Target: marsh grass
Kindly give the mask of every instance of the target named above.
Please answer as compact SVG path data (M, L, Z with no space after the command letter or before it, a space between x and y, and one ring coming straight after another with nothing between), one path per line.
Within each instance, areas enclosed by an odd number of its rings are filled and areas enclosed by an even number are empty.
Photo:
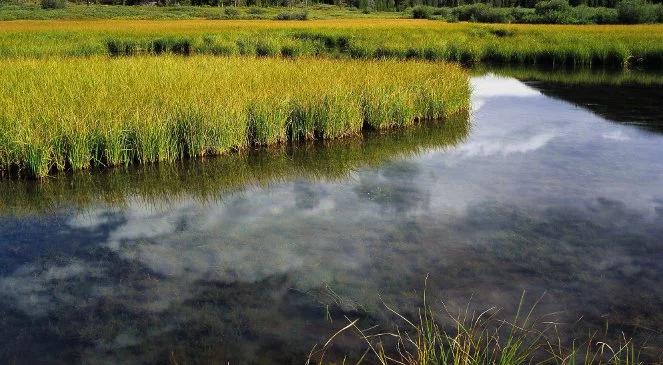
M287 61L271 58L221 58L205 56L180 57L176 56L108 58L27 60L4 61L0 76L4 83L0 93L0 168L5 173L41 178L55 171L88 169L95 167L150 163L221 154L256 145L267 145L303 139L329 139L358 134L364 128L384 129L411 125L416 120L439 120L468 108L470 92L467 73L455 65L405 61L369 61L302 59Z
M488 74L494 74L509 77L513 77L523 81L540 81L566 85L626 86L633 85L649 87L654 87L659 85L663 85L663 75L659 72L649 72L645 70L630 70L626 71L610 69L559 69L528 67L492 66L483 66L479 65L469 70L473 76L482 76Z
M104 20L92 22L56 21L22 21L0 24L0 58L108 55L132 55L169 53L263 55L294 57L323 56L338 58L356 58L369 59L380 58L446 60L467 63L483 63L529 65L549 65L559 67L588 67L609 66L619 68L639 67L656 68L663 66L663 25L602 25L598 26L502 25L485 25L406 19L342 19L338 20L313 20L304 22L263 20L259 21L237 20L211 21L205 20L153 21Z
M223 156L206 158L205 161L185 160L170 164L156 164L121 167L96 172L80 171L38 181L19 179L0 179L0 213L21 215L44 213L65 207L84 210L95 204L104 203L114 207L125 207L128 201L135 198L166 206L175 200L185 198L204 203L215 203L226 194L250 186L263 186L298 179L336 181L359 169L375 166L434 149L443 149L452 147L464 140L468 135L470 126L468 113L461 113L446 119L443 123L431 122L417 124L409 128L374 131L363 131L357 138L304 140L296 143L275 145L265 148L245 150Z
M640 352L632 341L624 337L611 344L601 339L598 331L590 332L585 340L562 340L557 323L548 319L534 317L533 313L538 301L528 310L523 307L524 293L511 322L500 319L499 310L493 307L482 311L470 310L470 304L454 313L443 304L441 311L436 311L427 303L425 293L422 306L413 317L407 317L385 304L385 309L394 319L393 330L384 331L377 327L361 328L357 319L346 318L347 324L331 336L320 348L313 347L306 364L331 364L336 362L325 360L326 352L335 339L345 332L353 332L356 339L366 344L366 351L356 360L343 359L344 364L376 363L382 365L429 365L438 364L469 365L509 365L532 364L567 365L633 365L644 364L640 356Z

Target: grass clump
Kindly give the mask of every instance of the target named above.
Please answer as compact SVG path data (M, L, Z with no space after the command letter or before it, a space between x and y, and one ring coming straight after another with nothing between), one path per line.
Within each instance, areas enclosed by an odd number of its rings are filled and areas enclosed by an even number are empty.
M266 145L300 139L327 139L357 134L366 126L379 129L410 125L416 120L443 118L468 108L469 90L467 74L458 66L404 61L372 61L297 59L287 62L277 59L217 58L205 56L179 57L136 57L127 58L48 59L3 61L0 76L4 83L0 93L0 171L41 178L54 171L89 169L95 167L149 163L220 154L254 145Z
M593 331L583 340L571 340L560 337L559 324L546 318L534 318L534 307L528 311L524 310L522 297L514 318L509 321L501 319L497 308L489 308L483 311L471 310L469 305L455 313L445 306L442 311L436 311L427 302L424 294L423 306L414 314L407 316L398 312L385 304L386 309L394 321L392 330L383 330L375 326L365 329L360 327L359 320L347 318L348 323L331 337L320 349L313 348L306 364L331 364L336 362L325 361L326 352L334 340L345 332L354 332L358 340L366 343L366 350L356 363L374 363L384 365L422 365L443 364L466 365L515 365L528 364L551 365L639 365L644 363L640 358L640 352L631 340L620 338L611 344L599 338L599 332ZM343 363L355 363L345 357Z

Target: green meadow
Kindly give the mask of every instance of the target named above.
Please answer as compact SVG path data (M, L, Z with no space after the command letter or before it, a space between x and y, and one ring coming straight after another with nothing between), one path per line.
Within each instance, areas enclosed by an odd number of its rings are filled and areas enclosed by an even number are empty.
M171 53L188 55L193 54L294 57L306 56L366 59L384 58L444 60L469 64L483 63L521 65L543 65L571 67L658 68L663 64L663 25L496 25L465 23L448 23L434 20L402 19L345 19L298 21L256 20L215 20L196 19L179 21L169 20L99 20L13 21L0 23L0 59L25 57L40 58L57 56L72 57L99 55L124 56Z

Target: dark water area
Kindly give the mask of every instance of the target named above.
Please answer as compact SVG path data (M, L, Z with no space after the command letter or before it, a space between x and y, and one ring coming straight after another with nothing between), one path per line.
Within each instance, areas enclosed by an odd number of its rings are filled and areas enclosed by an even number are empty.
M424 286L433 307L486 309L495 305L507 319L514 313L524 292L526 308L542 297L534 312L559 322L564 336L581 335L609 324L609 338L625 333L644 344L650 360L663 358L663 148L660 89L649 86L570 87L547 82L486 75L474 78L471 115L433 125L340 141L289 147L187 163L57 177L44 182L0 181L0 363L114 363L133 364L156 363L304 363L311 349L356 317L365 325L380 324L389 329L392 318L384 304L410 315L421 305ZM365 344L349 334L339 337L330 351L329 358L360 354Z
M537 89L547 96L567 101L587 109L610 121L637 126L654 132L663 133L663 108L660 104L663 100L663 85L621 85L617 86L595 85L568 85L557 83L533 81L527 84Z

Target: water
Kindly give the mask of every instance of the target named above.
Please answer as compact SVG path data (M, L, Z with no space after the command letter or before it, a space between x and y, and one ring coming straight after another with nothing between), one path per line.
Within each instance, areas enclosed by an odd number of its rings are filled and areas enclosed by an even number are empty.
M321 343L347 323L344 317L362 319L362 323L384 323L389 316L382 302L408 314L420 304L427 274L427 291L435 304L442 300L450 308L498 306L506 317L513 313L524 291L526 306L543 296L535 311L540 315L552 313L566 333L575 334L610 323L609 337L622 331L647 342L654 354L663 344L663 181L663 137L660 133L661 105L651 106L651 100L662 100L659 89L630 87L633 93L650 97L623 101L623 87L567 88L549 83L529 83L490 76L474 78L473 106L469 124L461 118L440 126L423 126L408 131L315 145L166 166L61 177L43 184L5 181L0 184L0 362L26 363L188 363L303 363L314 344ZM338 339L329 356L360 351L364 345L349 335Z

